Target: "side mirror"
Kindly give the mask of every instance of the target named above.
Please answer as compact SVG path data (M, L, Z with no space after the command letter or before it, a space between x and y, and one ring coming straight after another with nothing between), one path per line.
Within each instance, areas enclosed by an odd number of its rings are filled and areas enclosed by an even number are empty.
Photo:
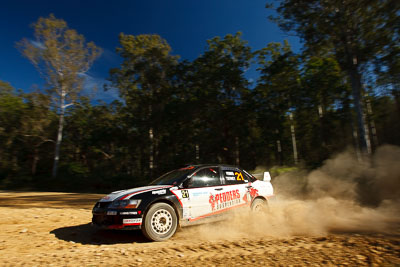
M264 174L263 181L270 182L271 181L271 177L269 172L264 172Z
M182 184L182 188L189 188L192 183L192 178L189 178L185 180Z

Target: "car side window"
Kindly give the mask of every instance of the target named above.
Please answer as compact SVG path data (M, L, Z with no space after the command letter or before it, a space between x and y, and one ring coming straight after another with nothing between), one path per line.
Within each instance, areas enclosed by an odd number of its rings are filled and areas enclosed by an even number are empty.
M246 174L241 171L237 169L233 169L231 170L223 170L224 177L226 181L226 184L243 184L248 182L248 178Z
M256 178L250 174L245 171L243 171L244 180L248 180L249 182L253 182L257 181L257 178Z
M218 168L204 168L206 169L202 169L197 172L191 177L191 181L189 187L190 188L202 187L215 186L221 185L220 174Z

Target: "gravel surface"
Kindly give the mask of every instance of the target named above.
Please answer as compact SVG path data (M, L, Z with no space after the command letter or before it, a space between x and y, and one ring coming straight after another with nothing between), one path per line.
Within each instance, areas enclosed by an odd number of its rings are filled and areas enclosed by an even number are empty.
M90 226L92 205L102 196L94 194L15 192L1 191L0 196L0 266L7 266L161 266L320 266L400 266L400 235L394 234L338 232L315 236L305 235L280 237L264 235L244 236L229 238L208 239L196 234L197 227L182 228L173 238L165 242L147 242L139 231L108 231L95 229Z

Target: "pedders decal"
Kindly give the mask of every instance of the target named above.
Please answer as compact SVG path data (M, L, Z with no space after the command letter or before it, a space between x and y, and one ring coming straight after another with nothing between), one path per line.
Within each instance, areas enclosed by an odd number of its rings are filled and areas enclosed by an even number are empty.
M237 189L235 190L234 190L217 194L210 194L209 201L211 205L212 211L215 211L226 208L231 207L237 204L240 204L240 199L241 197L238 189Z
M247 203L247 202L251 202L253 199L259 195L258 191L259 190L252 187L250 187L248 192L244 195L243 200L244 201Z

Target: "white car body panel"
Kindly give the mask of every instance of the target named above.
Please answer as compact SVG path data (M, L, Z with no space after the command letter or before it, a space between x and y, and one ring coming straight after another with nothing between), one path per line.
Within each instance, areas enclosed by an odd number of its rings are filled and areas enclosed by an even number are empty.
M252 183L226 185L198 188L179 189L175 188L171 188L171 192L176 195L182 206L183 210L183 220L193 221L217 214L229 210L247 205L250 206L252 200L256 197L262 197L267 199L273 196L273 188L271 182L261 181L256 181Z

